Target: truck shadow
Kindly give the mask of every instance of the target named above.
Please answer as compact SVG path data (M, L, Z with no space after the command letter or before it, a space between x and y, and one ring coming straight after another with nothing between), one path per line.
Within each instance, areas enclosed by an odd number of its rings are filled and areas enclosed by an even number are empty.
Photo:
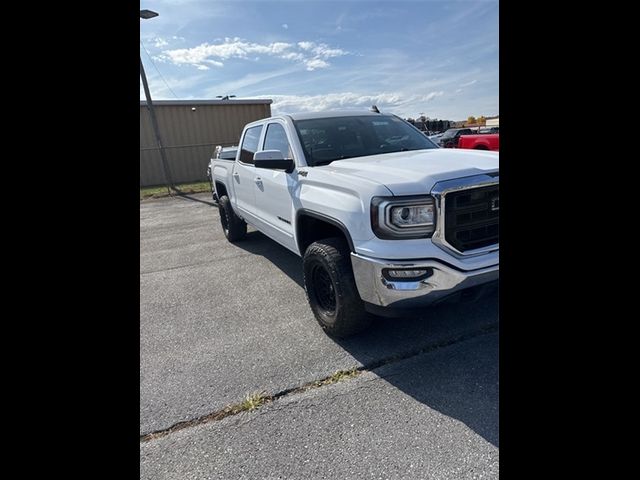
M498 328L499 324L498 293L494 292L472 302L445 303L427 308L420 316L397 318L375 318L371 329L349 339L331 339L367 369L372 370L382 379L422 404L464 424L493 445L499 447L498 424L499 388L499 361ZM245 240L235 246L266 258L303 289L301 259L258 231L248 233ZM396 405L388 408L400 408Z
M201 203L212 206L217 208L219 204L212 202L210 195L205 199L200 197L203 195L194 196L191 194L186 193L176 189L175 199L176 198Z
M301 264L301 259L290 251L260 232L255 231L249 231L244 239L234 244L235 246L253 254L262 256L270 261L300 287L304 288Z
M445 304L429 308L423 317L392 319L377 319L374 327L369 331L352 338L334 341L385 381L424 405L462 423L495 446L499 448L499 368L498 299L495 294L480 299L472 304Z

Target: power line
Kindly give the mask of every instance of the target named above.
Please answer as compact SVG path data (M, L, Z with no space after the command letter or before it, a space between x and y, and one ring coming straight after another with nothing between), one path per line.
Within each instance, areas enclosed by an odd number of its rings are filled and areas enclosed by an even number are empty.
M158 68L154 62L151 56L141 40L140 39L140 43L147 55L152 64L162 80L169 90L174 96L177 100L178 99L180 98L176 95L168 84Z

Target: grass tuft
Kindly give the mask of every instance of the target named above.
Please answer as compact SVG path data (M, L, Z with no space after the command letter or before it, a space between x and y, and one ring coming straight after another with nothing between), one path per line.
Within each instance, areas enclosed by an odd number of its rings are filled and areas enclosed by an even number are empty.
M245 411L252 411L257 409L266 403L271 401L271 397L265 392L257 392L247 395L246 397L241 403L228 407L229 413L234 414Z
M354 368L347 370L339 370L334 373L330 376L322 380L315 382L314 387L316 387L333 384L345 380L350 379L355 377L361 373L361 371L354 367Z

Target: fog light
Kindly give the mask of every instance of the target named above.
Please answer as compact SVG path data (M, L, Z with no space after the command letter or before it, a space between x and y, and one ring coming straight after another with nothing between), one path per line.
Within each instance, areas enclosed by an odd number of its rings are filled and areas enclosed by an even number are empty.
M384 269L383 274L386 278L390 280L411 281L416 281L424 279L432 274L432 269L429 268L425 269Z
M425 270L388 270L389 276L396 278L409 278L418 277L423 275L428 272Z

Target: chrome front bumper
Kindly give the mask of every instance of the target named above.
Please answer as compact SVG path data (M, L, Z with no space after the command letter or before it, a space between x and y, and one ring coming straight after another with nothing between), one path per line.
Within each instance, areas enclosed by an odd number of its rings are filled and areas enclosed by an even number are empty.
M351 253L351 258L355 280L360 296L364 301L377 306L397 308L413 308L428 305L465 289L494 281L499 279L499 265L471 271L462 271L453 268L436 260L408 261L382 260ZM391 281L383 276L382 269L403 269L401 268L432 269L432 275L420 281Z

